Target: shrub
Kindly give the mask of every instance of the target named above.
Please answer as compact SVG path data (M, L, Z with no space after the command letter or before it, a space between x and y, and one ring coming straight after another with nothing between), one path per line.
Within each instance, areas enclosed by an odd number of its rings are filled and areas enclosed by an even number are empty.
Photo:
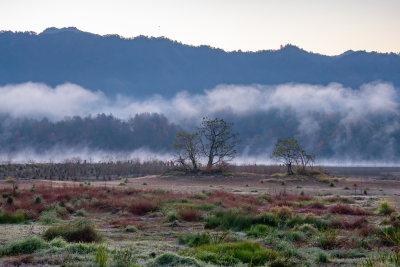
M78 210L73 214L76 216L80 216L80 217L84 216L85 213L84 210Z
M337 238L338 231L337 229L333 230L332 229L328 229L324 231L323 231L318 234L318 244L321 248L325 249L329 249L335 247L337 244L338 239Z
M197 210L191 207L189 208L183 208L179 209L178 214L179 218L180 218L185 221L199 221L201 218L201 213Z
M144 215L149 212L153 212L158 210L159 208L157 204L151 201L147 200L138 200L140 201L133 202L129 208L129 211L134 214L137 215Z
M298 231L295 231L291 232L287 232L286 235L286 239L292 242L297 242L305 240L305 234L302 232Z
M57 213L51 210L49 211L42 212L41 216L40 217L40 222L44 225L52 225L59 222L59 219L57 217Z
M210 211L214 209L216 207L212 204L211 204L205 203L207 204L203 204L196 206L197 209L205 211Z
M109 256L109 251L107 245L101 244L100 244L97 249L94 259L94 262L98 264L99 266L100 267L105 267L107 263Z
M67 252L77 254L90 254L96 251L97 251L98 247L93 244L75 243L71 244L69 244L65 249Z
M317 256L315 262L318 263L326 263L330 262L328 260L328 255L324 252L320 251Z
M173 222L177 220L178 220L178 218L175 212L172 212L168 213L167 217L167 221L169 222Z
M293 213L291 208L287 206L277 206L270 208L270 212L271 212L277 215L280 220L286 220L292 218L293 214Z
M0 224L12 224L21 223L25 222L25 217L23 213L18 213L20 212L14 213L0 211Z
M281 241L278 245L277 243L276 250L277 250L284 256L289 258L292 257L296 256L298 257L300 256L296 248L290 243L286 241Z
M43 200L41 196L39 195L35 195L33 199L33 203L35 204L39 204L43 202Z
M371 215L371 212L364 210L361 209L357 207L353 207L349 205L343 204L337 204L335 205L334 205L329 208L329 212L333 214L337 214L354 215L364 216L365 215Z
M205 227L210 229L219 227L226 230L230 229L240 231L249 229L252 225L257 224L263 224L273 226L277 226L278 222L277 221L277 217L270 213L266 213L255 216L251 216L242 214L240 210L229 210L225 211L217 211L214 215L206 217L206 223Z
M363 267L382 266L400 266L400 251L387 251L383 252L377 251L376 255L370 255L359 265Z
M42 239L38 237L31 237L26 239L14 241L4 246L1 250L1 255L10 255L29 254L34 253L35 251L49 247L48 246L48 244Z
M381 215L389 215L395 211L396 210L392 207L390 205L387 201L382 201L384 202L381 202L378 208L375 213Z
M52 240L51 239L50 246L58 248L63 248L67 246L69 244L61 237L57 237Z
M52 227L48 228L43 235L46 240L51 240L57 237L61 237L69 242L95 242L101 239L93 224L89 221L83 220L78 220L64 225Z
M126 249L121 250L117 249L114 249L112 253L114 263L115 262L116 267L135 266L136 266L135 263L137 258L135 254L132 250Z
M201 233L193 234L189 233L179 237L179 242L180 244L184 244L190 247L197 247L201 245L208 244L210 244L210 235L205 233Z
M136 232L138 230L135 226L129 225L125 227L125 231L128 232Z
M171 253L166 253L156 258L153 262L148 265L152 267L165 266L196 266L200 267L201 266L196 260L189 257L184 257Z
M229 266L236 265L239 263L251 264L253 266L264 265L267 261L271 261L277 258L278 254L272 250L264 248L259 244L245 241L245 242L215 244L213 244L200 246L196 251L196 254L198 258L204 261L209 262L220 265L227 265Z
M248 236L259 237L265 236L267 233L271 231L270 227L266 225L262 225L258 224L256 225L252 225L250 229L248 230L247 234Z
M10 196L8 198L7 196L7 201L6 201L8 205L12 205L14 203L14 199Z
M318 231L315 227L310 224L306 223L307 224L303 224L296 228L300 231L305 234L309 237L314 236Z

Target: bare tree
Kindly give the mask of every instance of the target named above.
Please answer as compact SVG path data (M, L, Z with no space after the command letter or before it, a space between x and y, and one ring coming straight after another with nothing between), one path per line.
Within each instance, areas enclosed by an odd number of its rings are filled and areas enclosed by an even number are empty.
M173 145L176 150L176 157L175 161L177 162L187 171L197 172L199 163L201 148L201 143L198 132L191 134L186 132L182 132L177 134Z
M233 125L232 123L228 123L222 119L216 118L212 120L206 117L204 117L198 131L201 137L202 151L205 157L207 157L207 169L210 169L214 166L231 160L237 155L236 147L239 142L237 133L233 133L232 127Z

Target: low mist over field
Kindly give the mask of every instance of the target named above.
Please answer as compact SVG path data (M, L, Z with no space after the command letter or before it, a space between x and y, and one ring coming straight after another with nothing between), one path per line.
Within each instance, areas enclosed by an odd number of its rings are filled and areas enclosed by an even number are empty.
M0 86L0 102L1 124L0 139L2 160L11 159L21 161L34 159L42 161L47 159L60 160L64 158L77 157L99 160L106 157L151 157L157 155L166 159L172 152L172 144L176 133L185 130L192 131L204 116L219 117L235 123L235 130L239 133L242 140L239 151L239 158L243 161L264 162L269 161L269 156L278 137L292 136L297 138L304 147L316 154L320 162L355 163L380 162L386 164L396 161L400 155L399 135L400 127L399 90L389 83L377 82L365 84L355 89L332 83L326 86L294 83L275 85L219 85L200 94L194 94L183 91L170 98L159 95L143 98L136 98L120 94L113 97L107 96L100 91L92 91L75 84L66 83L53 87L40 83L28 83Z

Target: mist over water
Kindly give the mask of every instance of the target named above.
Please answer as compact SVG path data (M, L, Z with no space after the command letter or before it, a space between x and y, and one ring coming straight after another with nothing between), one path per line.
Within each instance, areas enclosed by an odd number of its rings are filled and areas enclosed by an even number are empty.
M277 138L292 136L298 139L303 147L317 155L318 163L323 165L396 166L400 155L400 123L399 90L389 83L377 82L366 84L356 89L348 88L336 83L325 85L315 85L290 83L273 86L261 85L220 85L214 88L205 90L203 94L191 94L187 92L180 92L170 99L157 95L144 99L140 99L118 95L113 98L109 98L99 91L91 91L78 85L67 83L52 88L44 84L28 82L0 87L0 113L8 117L1 122L0 143L15 133L8 130L15 120L30 118L40 120L45 117L54 122L62 121L67 117L95 115L101 113L110 114L125 121L135 115L148 112L162 114L171 122L179 125L182 129L193 130L204 116L224 118L235 123L235 130L239 132L242 140L236 163L272 163L269 157ZM155 159L168 160L173 157L170 145L165 144L165 149L158 151L148 149L144 143L143 148L126 151L70 144L66 145L56 144L51 148L44 151L38 151L30 147L11 149L0 148L0 161L26 162L30 160L38 162L59 162L66 159L77 158L96 161L103 161L109 159L126 159L139 158L143 160Z

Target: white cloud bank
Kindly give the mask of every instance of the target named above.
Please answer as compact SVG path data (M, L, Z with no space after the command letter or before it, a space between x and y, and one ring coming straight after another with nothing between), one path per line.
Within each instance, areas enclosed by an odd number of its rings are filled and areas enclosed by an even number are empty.
M169 100L158 95L141 100L119 95L114 99L109 99L101 91L93 92L74 84L67 83L52 88L44 84L29 82L25 83L0 87L0 113L5 113L15 117L47 117L53 120L63 119L64 117L77 115L84 116L101 113L112 114L121 118L128 118L138 113L149 112L155 112L164 114L172 121L179 122L201 118L205 115L212 115L221 112L229 112L239 116L274 109L285 110L290 109L300 113L315 111L327 113L332 112L338 112L349 115L344 119L349 120L370 114L387 113L399 113L398 92L390 83L374 83L366 84L357 89L346 88L339 84L333 83L326 86L303 84L286 84L274 86L252 85L243 86L239 85L220 85L213 89L204 91L204 94L192 94L185 92L179 93Z

